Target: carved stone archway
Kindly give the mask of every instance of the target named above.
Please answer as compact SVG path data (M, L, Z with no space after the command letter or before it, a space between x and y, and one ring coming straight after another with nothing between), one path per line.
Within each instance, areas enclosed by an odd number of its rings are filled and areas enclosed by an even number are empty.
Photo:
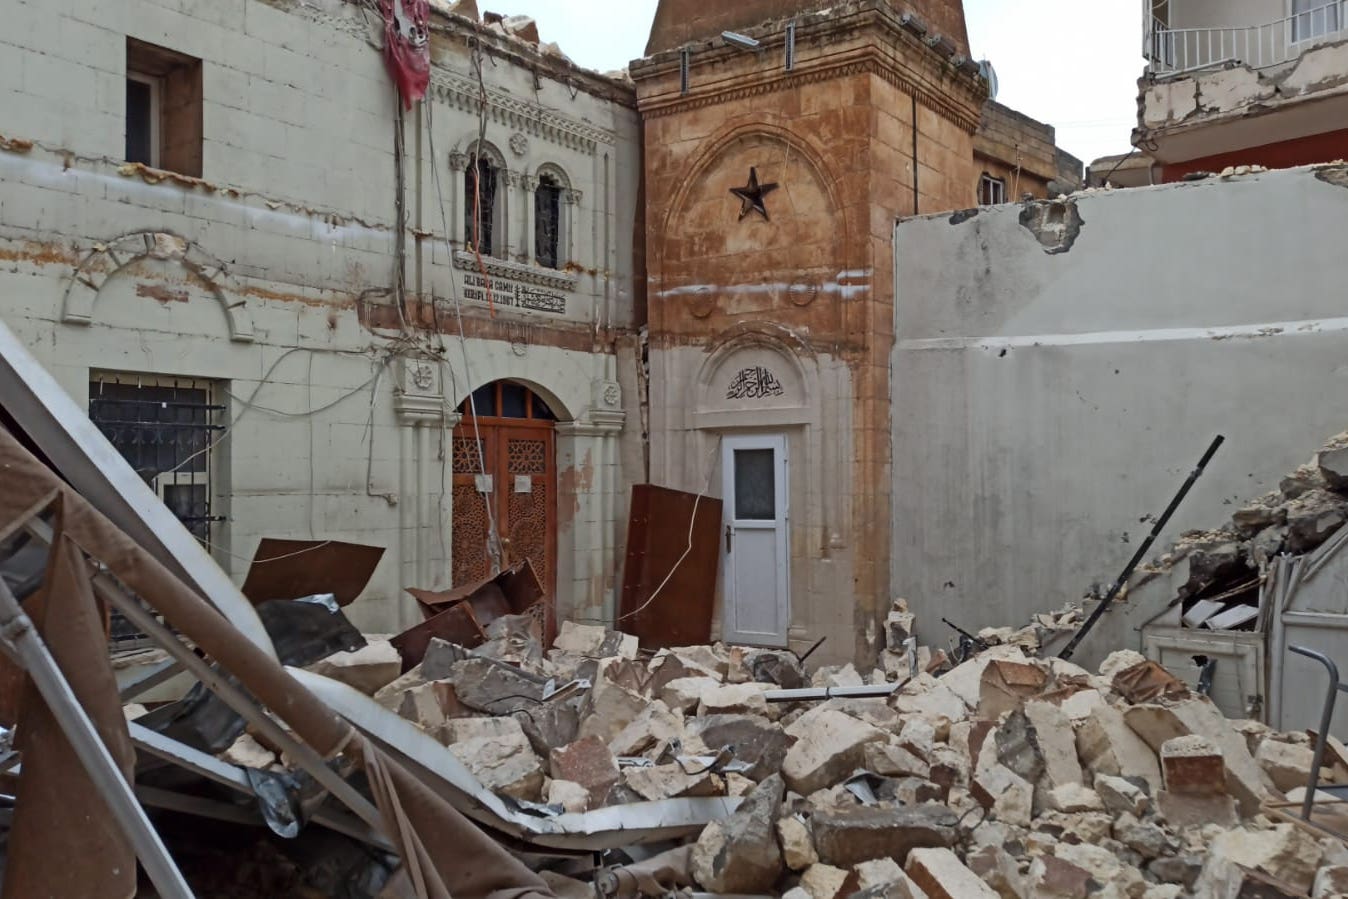
M62 321L69 324L92 325L95 306L103 287L119 271L142 259L175 262L194 274L206 285L226 316L231 340L250 344L255 337L252 313L227 270L226 264L187 239L169 232L148 230L128 233L105 244L96 244L93 250L81 260L65 293L62 308Z

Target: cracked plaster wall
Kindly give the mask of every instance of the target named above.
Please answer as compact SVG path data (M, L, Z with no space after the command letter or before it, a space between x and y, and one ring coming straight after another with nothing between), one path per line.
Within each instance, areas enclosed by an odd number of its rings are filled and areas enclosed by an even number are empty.
M944 643L943 614L966 627L1025 623L1033 612L1052 610L1115 577L1216 433L1229 438L1158 543L1158 552L1181 532L1229 517L1229 505L1262 493L1348 422L1347 318L1343 315L1338 223L1348 215L1344 168L1293 170L1135 190L1076 194L1072 201L1082 222L1070 249L1055 253L1041 241L1044 203L903 221L896 228L896 347L893 357L894 534L891 567L893 590L912 601L926 642ZM1112 613L1081 653L1086 661L1140 639Z
M639 171L636 116L621 87L561 83L545 66L540 75L505 55L485 68L493 104L487 138L510 154L509 170L521 176L547 162L563 170L575 195L569 225L575 285L560 316L465 305L468 340L459 350L450 303L417 303L417 287L444 299L465 275L448 264L432 165L437 165L452 241L462 237L462 174L448 171L450 154L476 135L479 120L448 90L434 92L435 157L414 108L407 122L409 216L425 230L408 234L408 314L425 327L403 331L388 292L394 269L394 97L378 49L369 43L355 6L331 0L299 6L255 0L7 3L0 53L0 315L81 404L94 370L216 379L233 428L218 450L217 501L229 520L213 534L216 560L241 579L260 536L351 540L389 549L351 618L372 633L400 629L418 618L402 588L446 585L451 521L442 487L441 400L452 410L473 387L502 377L525 381L549 399L562 420L557 449L568 515L559 524L558 595L561 614L600 615L613 603L627 480L620 467L639 431L622 431L621 412L637 400L608 337L633 323L633 236ZM204 178L195 181L122 165L125 43L128 34L204 59ZM63 302L80 260L130 231L168 232L228 266L226 303L245 310L252 340L235 338L211 286L172 259L142 259L101 280L87 325L63 313ZM462 36L436 39L437 83L465 82L473 70ZM507 241L524 250L526 193L522 181L510 185ZM414 384L397 357L441 356L426 390ZM552 125L509 149L528 109ZM402 389L433 394L429 409L398 409ZM590 470L584 482L564 480L570 466Z

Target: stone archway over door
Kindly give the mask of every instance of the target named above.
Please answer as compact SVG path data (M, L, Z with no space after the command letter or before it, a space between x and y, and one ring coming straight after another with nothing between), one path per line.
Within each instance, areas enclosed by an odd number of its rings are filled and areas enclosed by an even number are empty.
M458 410L462 417L453 434L452 537L452 582L455 587L482 580L493 574L488 547L489 527L488 502L501 540L504 566L528 557L550 598L556 585L557 477L555 442L555 416L544 400L525 386L509 381L498 381L474 391L473 400L478 418L474 429L473 408L466 399ZM475 436L481 440L481 455L475 446Z

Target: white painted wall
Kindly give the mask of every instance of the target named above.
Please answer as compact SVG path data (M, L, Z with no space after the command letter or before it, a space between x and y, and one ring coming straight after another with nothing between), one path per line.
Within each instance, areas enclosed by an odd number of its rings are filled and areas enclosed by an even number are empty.
M1020 220L1021 206L995 207L957 224L945 216L905 221L896 228L896 348L893 359L895 529L891 567L894 591L912 600L924 640L946 642L942 614L968 627L1025 623L1033 612L1055 609L1114 579L1216 433L1226 434L1227 442L1159 542L1156 555L1183 530L1219 526L1240 502L1267 490L1348 422L1348 318L1344 318L1342 253L1336 224L1348 214L1348 191L1307 169L1075 197L1084 225L1071 251L1050 256Z
M562 315L499 308L496 319L510 339L468 339L363 324L366 311L389 307L395 260L394 93L355 5L327 0L286 10L259 0L124 0L37 4L7 0L0 40L0 135L21 142L0 148L0 314L77 400L85 403L92 369L219 379L227 389L229 433L217 482L228 523L216 536L215 558L240 579L261 536L352 540L389 549L352 619L373 632L401 629L417 617L402 588L445 586L448 574L447 460L440 450L455 407L474 387L507 376L531 383L557 407L559 467L590 465L592 476L574 481L563 499L575 505L559 535L558 604L563 614L604 615L613 605L626 491L620 442L640 441L639 429L624 429L624 412L635 400L605 330L633 322L632 253L637 191L637 117L632 107L590 93L577 72L577 92L543 73L538 86L517 56L531 52L499 39L497 64L485 66L491 100L488 139L507 149L514 133L526 134L520 155L508 149L511 171L525 177L546 162L564 171L575 194L568 210L574 272ZM181 184L122 170L126 35L203 59L205 185ZM440 318L452 320L465 272L451 265L445 243L462 241L462 173L449 171L449 154L477 132L478 119L444 91L434 90L431 115L420 105L407 114L408 288L435 294ZM168 232L226 264L222 295L251 326L252 340L232 339L225 314L211 290L174 260L140 262L101 283L89 324L73 322L65 299L80 261L121 235L140 230ZM521 258L505 260L512 278L546 279L524 252L525 181L510 187ZM436 358L437 383L423 391L402 376L403 359ZM437 59L436 84L462 82L471 70L467 55L450 52ZM403 389L428 395L418 416L398 410ZM172 302L145 295L146 284L175 292ZM444 195L448 235L442 226L439 196Z

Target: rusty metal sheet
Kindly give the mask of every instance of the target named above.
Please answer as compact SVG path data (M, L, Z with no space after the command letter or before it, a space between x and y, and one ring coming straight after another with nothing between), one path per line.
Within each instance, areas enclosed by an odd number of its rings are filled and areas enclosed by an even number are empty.
M639 637L644 648L707 644L711 641L711 625L721 549L722 500L651 485L633 486L619 626L621 630ZM652 603L650 597L668 576L668 581ZM697 508L692 530L692 545L689 551L689 524Z
M334 541L292 540L264 538L259 543L241 591L254 605L270 600L291 600L318 594L333 594L343 608L354 601L367 586L386 548Z
M494 618L504 614L523 614L546 595L531 561L525 558L497 574L470 584L442 591L430 591L413 588L407 590L418 602L427 618L433 617L453 605L464 600L472 600L476 609L484 613L490 614L490 618L478 618L484 627ZM489 604L493 598L475 596L489 585L495 585L505 599L506 607L504 611L490 612Z
M445 591L428 591L412 588L407 591L419 602L426 620L394 637L391 642L401 655L405 671L419 664L432 638L437 637L472 649L486 641L486 629L493 621L508 615L537 614L543 609L545 594L531 562L526 559L483 581Z
M390 642L399 653L402 659L404 672L420 664L432 638L438 638L470 648L480 645L485 639L484 629L475 618L470 605L465 602L460 602L392 638Z

